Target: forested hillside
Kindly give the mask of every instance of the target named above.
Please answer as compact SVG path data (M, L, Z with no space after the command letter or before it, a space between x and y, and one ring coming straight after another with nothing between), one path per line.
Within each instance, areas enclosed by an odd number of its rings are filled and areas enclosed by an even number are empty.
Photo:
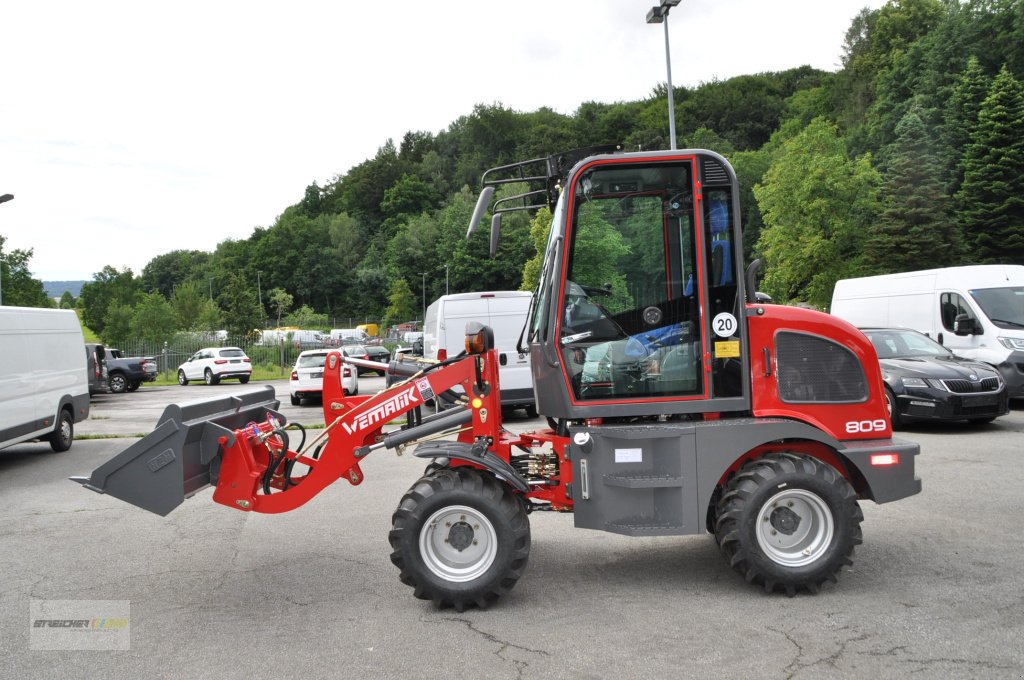
M799 301L826 308L836 279L855 275L970 263L1024 261L1024 4L1018 0L899 0L855 17L846 36L842 69L832 74L802 67L779 73L755 74L674 90L679 146L716 149L733 163L742 184L745 251L766 261L762 288L780 302ZM524 266L535 254L528 215L506 219L498 258L488 260L486 238L467 242L464 237L482 172L488 167L585 146L621 143L627 150L668 148L668 116L663 85L640 102L586 102L569 116L546 109L520 113L498 104L478 106L440 132L409 131L399 141L383 140L377 154L322 185L307 186L302 201L285 207L272 227L255 229L248 239L224 241L212 252L178 250L153 258L140 273L105 268L83 287L80 303L87 323L111 343L128 333L169 331L159 318L180 329L227 328L238 333L298 312L300 321L321 325L351 317L403 321L418 318L421 303L446 292L532 287L534 280L523 280Z

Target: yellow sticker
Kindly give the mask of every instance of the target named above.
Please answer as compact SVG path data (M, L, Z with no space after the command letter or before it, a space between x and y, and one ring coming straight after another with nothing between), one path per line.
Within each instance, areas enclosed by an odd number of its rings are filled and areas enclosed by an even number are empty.
M730 358L736 358L740 357L740 345L739 341L717 341L714 343L715 349L715 359Z

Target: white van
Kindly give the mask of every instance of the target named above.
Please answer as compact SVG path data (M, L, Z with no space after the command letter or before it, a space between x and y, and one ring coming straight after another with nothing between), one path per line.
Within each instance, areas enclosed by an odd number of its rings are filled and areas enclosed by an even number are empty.
M85 346L80 324L75 311L0 306L0 449L31 440L47 440L55 452L67 451L72 445L74 424L88 418L90 405Z
M331 329L329 338L339 344L365 344L370 340L370 336L362 328L355 328L351 329Z
M1010 398L1024 398L1024 265L975 265L842 280L836 283L830 312L858 326L906 327L925 333L959 355L988 363L1002 373Z
M529 354L518 352L517 344L527 319L532 293L521 291L494 291L445 295L434 301L426 310L423 336L425 357L441 360L454 357L465 349L465 327L468 322L477 321L489 326L494 332L495 345L499 355L499 373L502 405L524 407L532 418L536 416L535 399Z

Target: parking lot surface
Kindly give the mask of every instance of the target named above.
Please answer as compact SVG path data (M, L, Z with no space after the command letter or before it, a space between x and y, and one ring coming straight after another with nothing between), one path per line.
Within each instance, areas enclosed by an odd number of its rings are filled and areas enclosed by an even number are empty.
M24 444L0 451L0 574L0 656L4 677L173 677L530 678L726 677L747 678L1024 678L1024 534L1019 523L1024 514L1024 404L1016 402L1010 414L983 428L960 425L921 426L899 434L922 445L916 468L924 483L921 495L882 507L864 501L864 542L855 552L854 565L818 595L770 596L749 585L726 565L711 537L632 538L574 528L572 515L533 513L530 565L514 590L488 611L438 611L398 581L387 540L392 510L425 465L421 459L380 451L361 464L367 480L357 488L340 481L297 511L279 515L245 514L214 504L207 489L164 518L81 488L66 477L88 473L136 440L128 438L81 439L65 454L52 454L47 444ZM129 600L130 648L124 651L37 651L30 648L30 603L34 600ZM77 435L148 433L166 404L256 387L225 383L218 386L144 387L136 394L102 395L93 403L93 418L77 426ZM323 423L319 406L281 407L291 422ZM540 427L539 419L510 421L515 430ZM377 378L363 378L359 391L378 390ZM272 383L287 405L286 381Z

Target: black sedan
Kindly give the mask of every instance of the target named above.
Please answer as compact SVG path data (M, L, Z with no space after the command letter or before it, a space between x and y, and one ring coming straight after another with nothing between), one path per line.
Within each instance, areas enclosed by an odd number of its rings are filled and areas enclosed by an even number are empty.
M380 345L374 345L368 344L364 346L369 360L386 364L390 362L391 355L387 347ZM382 370L377 372L382 375L386 372Z
M989 365L959 357L927 336L914 330L895 328L861 328L875 346L886 387L886 397L893 429L914 420L966 420L978 423L987 423L1008 412L1008 397L1005 384L997 371Z

